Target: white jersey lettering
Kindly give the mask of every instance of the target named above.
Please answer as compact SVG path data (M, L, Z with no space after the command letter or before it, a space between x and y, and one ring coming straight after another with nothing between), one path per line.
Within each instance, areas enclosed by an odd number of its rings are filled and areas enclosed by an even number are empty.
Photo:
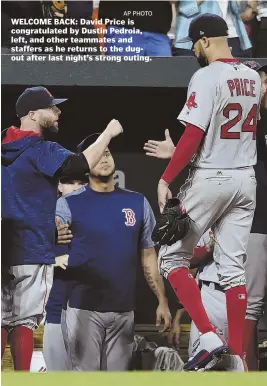
M259 119L259 107L261 99L261 81L257 72L238 62L226 62L216 61L195 73L190 82L188 89L187 101L178 118L184 124L189 123L194 125L206 132L201 146L191 163L193 167L221 169L232 169L252 166L256 164L256 131L257 119Z

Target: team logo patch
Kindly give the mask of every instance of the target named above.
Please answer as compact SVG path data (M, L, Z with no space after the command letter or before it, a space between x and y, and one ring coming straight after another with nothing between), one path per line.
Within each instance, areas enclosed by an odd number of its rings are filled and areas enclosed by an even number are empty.
M196 96L196 93L194 92L192 92L188 99L186 103L186 105L190 111L193 108L197 108L198 106L195 100Z
M128 208L124 209L122 211L125 215L126 220L125 223L126 226L134 226L136 222L135 214L133 210Z

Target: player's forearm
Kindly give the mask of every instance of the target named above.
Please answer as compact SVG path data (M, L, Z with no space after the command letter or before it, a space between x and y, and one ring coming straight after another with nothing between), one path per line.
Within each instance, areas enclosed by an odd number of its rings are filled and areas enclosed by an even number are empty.
M154 293L158 299L159 303L166 302L167 302L163 280L159 273L158 269L157 260L157 256L156 252L154 248L151 248L147 249L143 249L142 252L141 260L144 272L144 275L147 282L151 289Z
M202 130L191 124L187 124L185 131L183 135L177 145L173 155L166 169L161 178L164 181L169 185L180 173L188 164L194 155L197 151L201 143L204 133Z
M97 139L94 143L87 148L83 153L88 163L90 169L94 168L100 160L102 157L112 138L111 134L106 130L97 138Z
M194 248L193 256L191 260L190 261L190 269L197 268L202 265L206 264L213 260L213 251L208 249L206 246L202 246L204 247Z
M186 312L184 308L180 308L182 309L177 310L175 316L173 320L173 324L174 323L180 324L182 318L185 312Z
M177 11L176 7L177 5L177 1L170 1L172 10L172 20L171 27L175 27L177 22Z

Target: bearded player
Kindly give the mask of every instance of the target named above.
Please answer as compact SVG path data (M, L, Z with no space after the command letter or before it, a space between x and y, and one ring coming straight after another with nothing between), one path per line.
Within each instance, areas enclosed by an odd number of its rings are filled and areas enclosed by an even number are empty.
M1 356L3 357L9 335L12 356L15 370L29 371L33 349L33 332L38 326L43 317L45 307L52 283L55 260L55 216L58 179L63 176L69 176L75 172L86 173L98 163L111 139L122 132L122 128L118 121L112 120L96 142L89 148L78 154L73 154L55 142L46 139L58 131L58 122L61 112L58 105L67 99L55 99L45 87L33 87L25 90L18 99L16 105L16 112L21 122L20 129L13 126L4 131L2 142L2 241L2 269L5 279L2 283L1 348ZM57 264L63 268L67 265L68 255L57 257Z
M255 173L253 167L256 162L256 126L261 95L261 83L259 75L232 57L230 48L227 43L228 29L224 20L216 15L204 14L194 19L190 26L188 39L192 41L195 55L203 68L196 72L189 84L187 101L178 118L187 127L176 148L170 162L158 184L158 200L161 212L171 194L169 187L171 183L191 160L191 169L188 180L182 188L178 196L191 221L190 229L184 238L170 246L162 246L159 253L159 265L161 273L168 279L180 301L191 317L200 332L200 353L190 360L185 367L186 370L208 368L217 361L226 350L226 344L216 332L207 315L202 303L199 289L189 270L189 266L193 251L201 237L211 226L216 240L214 251L214 258L217 266L220 285L225 290L228 325L228 350L240 363L240 367L244 363L242 346L247 298L244 264L248 239L255 209L256 189Z

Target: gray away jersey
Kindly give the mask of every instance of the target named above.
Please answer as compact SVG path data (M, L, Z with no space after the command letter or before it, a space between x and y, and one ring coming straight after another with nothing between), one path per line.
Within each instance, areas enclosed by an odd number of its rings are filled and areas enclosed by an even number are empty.
M192 161L192 166L201 168L230 169L246 167L251 166L256 164L256 125L259 118L259 106L261 99L261 81L257 72L238 62L227 62L216 61L195 73L190 82L188 89L187 101L178 118L183 124L189 123L194 125L203 130L205 134L202 145Z

